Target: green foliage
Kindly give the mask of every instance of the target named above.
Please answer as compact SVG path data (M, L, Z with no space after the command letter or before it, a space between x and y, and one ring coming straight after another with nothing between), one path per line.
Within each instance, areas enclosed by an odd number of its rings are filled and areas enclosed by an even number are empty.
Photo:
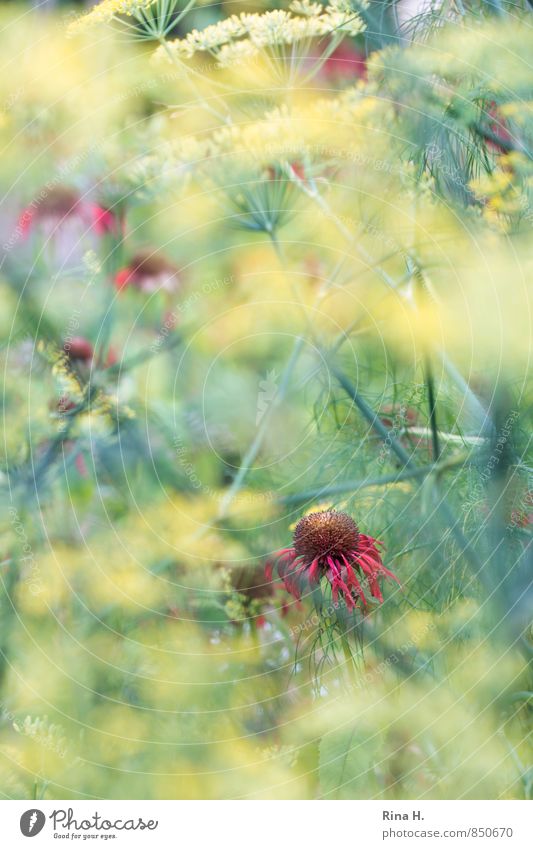
M105 0L69 27L33 11L21 23L4 10L0 40L7 70L0 81L3 217L0 324L4 430L0 466L0 791L6 798L529 798L531 794L531 556L532 500L530 340L532 87L529 63L531 13L526 3L448 3L403 21L404 10L389 2L310 4L263 3L236 18L230 5ZM362 533L380 541L383 563L401 583L380 576L383 603L359 567L367 597L334 598L333 575L321 560L318 583L308 583L313 563L290 552L296 524L304 515L335 509L348 514L358 526L349 540L361 555ZM267 577L282 548L299 557L301 586Z

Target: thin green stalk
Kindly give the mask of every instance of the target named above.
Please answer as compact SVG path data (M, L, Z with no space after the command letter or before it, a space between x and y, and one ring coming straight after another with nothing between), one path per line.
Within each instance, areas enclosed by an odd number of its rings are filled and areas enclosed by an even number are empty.
M307 490L287 496L282 496L277 499L278 503L286 505L298 504L326 496L354 492L364 488L376 486L384 486L404 481L426 477L430 475L439 476L450 469L464 465L468 458L467 454L462 453L437 464L430 464L409 469L393 474L369 479L351 480L331 485L327 485Z
M410 469L417 468L416 465L408 453L392 434L383 423L381 419L372 409L357 391L346 376L338 369L334 366L331 367L332 372L348 395L360 411L363 416L369 423L383 441L387 443L401 461L403 465Z
M390 445L391 449L405 466L410 469L419 468L398 441L392 436L372 409L359 394L356 389L342 372L334 368L333 372L348 395L379 436ZM471 543L464 534L460 526L460 518L456 517L444 497L442 497L436 508L449 528L461 550L467 558L477 575L481 574L482 565Z
M525 691L520 691L515 693L511 696L509 700L511 703L520 702L528 702L533 701L533 692Z
M341 633L341 643L346 666L346 669L350 683L355 687L357 685L357 681L354 662L351 650L345 634Z
M424 365L425 378L428 394L428 416L430 425L432 441L432 447L433 461L437 462L440 455L440 449L438 427L436 409L436 397L434 379L429 354L425 354Z
M315 65L311 69L301 82L302 86L306 84L315 77L317 73L321 70L325 63L331 56L344 39L346 37L342 33L339 37L338 35L331 39L330 43Z
M440 455L440 449L436 407L436 398L435 385L430 354L428 347L424 342L423 361L424 380L426 384L428 395L428 416L432 438L432 450L434 462L437 462ZM422 307L426 302L430 291L426 284L425 278L421 268L409 259L407 263L408 268L412 275L416 288L417 298L421 303Z
M441 358L443 366L449 377L459 388L463 397L465 406L469 413L476 419L480 432L488 431L491 432L495 429L489 413L472 390L454 364L445 353L440 349L439 354Z

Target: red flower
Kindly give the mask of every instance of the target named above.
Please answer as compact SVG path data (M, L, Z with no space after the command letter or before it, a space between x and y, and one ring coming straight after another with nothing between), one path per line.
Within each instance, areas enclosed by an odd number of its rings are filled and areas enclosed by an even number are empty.
M325 62L320 72L320 76L327 81L339 82L343 81L360 79L367 80L367 66L365 54L349 43L344 41L335 49Z
M331 586L333 602L338 602L339 595L352 610L360 600L366 606L365 588L380 603L383 599L378 578L387 577L399 582L395 575L384 567L378 549L382 544L371 537L361 533L352 518L345 513L332 510L310 513L299 521L294 534L293 546L277 552L277 570L288 591L299 601L305 580L310 585L318 585L325 577ZM273 568L271 564L266 569L267 578L271 579Z
M506 120L501 113L497 103L494 101L490 101L487 111L487 115L492 119L489 124L489 128L492 134L502 141L501 146L496 140L490 139L487 140L487 146L497 153L506 153L508 148L507 146L512 143L512 136L508 129Z
M87 204L87 211L89 216L92 220L92 228L98 236L103 236L109 233L114 235L118 235L121 229L118 219L112 211L97 204Z
M86 373L84 367L92 364L95 353L92 343L84 337L68 337L63 344L63 349L69 360L72 365L76 365L83 375ZM109 347L105 360L100 357L95 360L96 366L107 368L114 365L118 362L118 356L116 351L113 347Z
M77 470L81 477L86 479L89 475L85 459L82 453L77 453L75 460L75 465Z
M138 253L133 257L129 264L118 271L115 277L114 282L118 292L130 285L145 293L150 293L162 289L169 291L175 291L179 285L179 269L163 255L153 251L146 250Z
M110 346L107 353L107 358L105 362L105 367L110 367L117 364L118 360L118 355L114 347Z
M256 626L260 628L267 623L263 611L274 599L275 588L270 581L265 581L262 567L233 567L228 572L228 578L232 589L240 595L245 617L251 620L255 620ZM232 620L234 624L238 624L236 620Z
M510 518L512 525L526 528L533 524L533 512L527 512L526 508L533 506L533 492L528 490L523 501L524 507L519 510L512 510Z
M36 225L41 224L47 230L53 232L61 225L70 219L76 218L87 228L100 237L109 232L117 233L119 229L119 224L113 212L95 203L81 197L76 190L63 186L58 186L42 193L42 198L33 202L21 213L18 223L22 236L26 238Z
M301 181L305 182L306 178L305 169L303 164L299 161L295 161L288 164L290 168L292 173Z
M50 406L51 408L62 414L71 410L75 408L76 404L67 396L61 396L57 402L52 402Z
M72 360L77 360L87 362L92 360L94 352L92 344L85 337L73 337L68 339L64 342L63 349L67 355Z
M270 164L266 167L265 172L267 177L270 181L285 179L288 177L304 182L307 180L304 164L301 161L295 160L288 163L288 170L291 172L287 174L287 170L278 164Z

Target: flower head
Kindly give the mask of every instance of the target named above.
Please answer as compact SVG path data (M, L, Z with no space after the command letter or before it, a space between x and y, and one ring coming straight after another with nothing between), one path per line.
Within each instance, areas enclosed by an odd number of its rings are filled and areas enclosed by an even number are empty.
M174 292L179 286L178 268L162 254L148 250L137 252L129 264L118 271L115 277L115 286L120 291L130 285L145 293L151 293L161 289Z
M73 35L94 24L107 23L116 19L120 16L131 17L136 18L156 4L156 0L102 0L102 2L96 4L87 12L75 18L70 24L68 30L68 34Z
M367 80L367 66L365 54L351 44L343 41L333 51L324 64L319 74L321 78L328 82L337 83L349 81L363 80Z
M359 601L366 607L365 590L381 603L383 599L378 578L387 577L399 582L395 575L384 566L378 549L382 544L370 536L360 532L356 524L348 514L330 509L305 515L298 523L294 531L293 546L277 552L277 571L287 590L299 600L305 581L310 585L319 585L325 577L331 587L333 601L337 602L339 597L343 598L348 608L353 609ZM272 565L267 570L267 578L272 576Z
M75 361L89 362L92 360L94 353L93 347L89 340L84 337L70 337L63 343L63 349L68 358Z
M105 357L100 356L95 356L95 351L93 345L87 338L80 336L70 336L63 342L63 351L66 358L64 364L68 370L85 380L87 379L89 370L94 367L99 368L108 368L117 363L118 359L117 354L114 348L110 346Z
M324 7L322 3L311 2L311 0L294 0L289 7L292 12L307 17L313 17L322 14L324 10Z
M302 0L291 5L291 11L279 10L269 10L262 13L242 13L208 26L200 31L194 29L183 38L173 40L157 49L156 56L169 62L172 56L190 59L198 52L209 51L223 68L250 58L262 50L270 51L275 58L280 56L279 47L285 45L289 46L322 38L333 33L337 36L356 35L364 30L364 23L359 15L351 10L349 3L339 0L326 6Z
M83 197L74 189L67 186L58 185L42 191L37 199L24 209L19 218L19 226L22 237L26 238L36 226L41 227L47 235L53 234L68 221L74 221L80 223L84 228L100 236L117 231L118 227L114 213L98 204Z
M236 566L225 570L226 583L233 596L226 604L226 609L233 623L241 622L245 619L254 620L257 627L263 627L266 623L266 613L275 605L283 618L288 614L292 605L298 606L298 602L279 601L277 597L281 585L273 582L270 577L265 581L264 569L260 566Z

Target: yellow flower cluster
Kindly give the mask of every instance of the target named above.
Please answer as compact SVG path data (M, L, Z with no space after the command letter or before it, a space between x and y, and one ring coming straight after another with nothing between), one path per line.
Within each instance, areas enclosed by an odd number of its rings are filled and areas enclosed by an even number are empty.
M470 186L477 198L484 202L484 218L498 229L506 229L506 217L510 216L527 215L529 208L529 201L527 189L527 180L525 186L521 184L522 170L528 167L527 159L521 154L516 151L500 157L501 170L495 169L492 174L484 175L471 182Z
M107 23L115 19L121 15L129 17L135 17L155 4L158 0L104 0L93 7L89 12L78 17L70 24L67 31L69 35L74 35L88 27L100 23Z
M156 56L169 58L169 52L179 59L190 59L198 52L210 52L223 68L256 55L262 49L291 44L336 33L354 36L363 31L364 24L359 15L353 12L345 0L336 0L327 6L302 0L298 0L290 6L291 11L275 10L259 14L242 13L208 26L201 31L193 30L184 38L172 41L165 48L159 47Z
M209 134L185 137L174 141L153 155L153 169L161 169L166 165L173 173L185 169L189 174L206 166L211 170L218 168L228 169L228 161L236 159L241 168L257 165L263 168L270 163L307 160L322 165L331 160L354 158L368 134L368 129L384 114L388 117L389 106L353 87L345 90L334 97L301 103L289 110L285 105L269 110L255 120L222 127ZM333 122L336 128L336 144L331 143L330 128Z
M311 0L295 0L290 5L290 9L296 14L311 17L319 15L323 12L323 4L316 2L311 2Z

